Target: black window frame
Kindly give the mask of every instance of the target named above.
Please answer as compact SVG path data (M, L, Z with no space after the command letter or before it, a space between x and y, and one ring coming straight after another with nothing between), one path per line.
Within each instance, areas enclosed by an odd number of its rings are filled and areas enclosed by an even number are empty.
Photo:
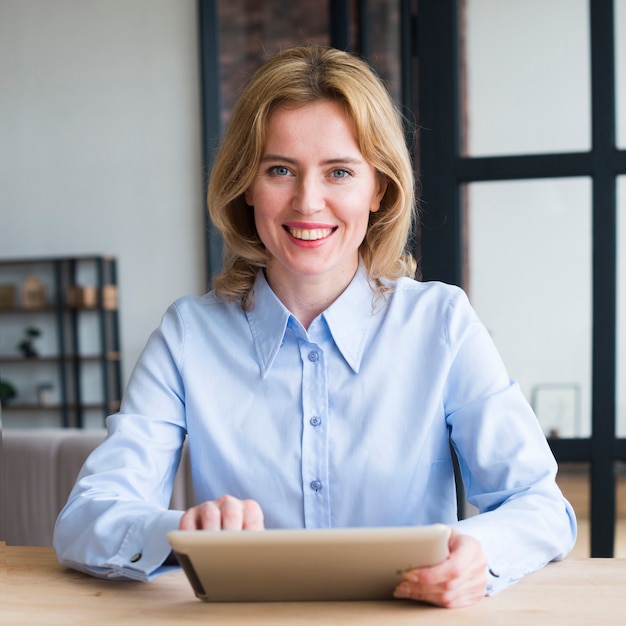
M616 192L617 176L626 174L626 151L616 149L614 0L589 0L591 72L591 108L592 146L589 152L487 157L470 157L461 155L461 29L461 0L420 0L416 34L418 65L418 118L423 129L419 140L422 199L427 208L420 233L422 278L426 280L439 280L463 286L463 186L473 182L551 178L588 177L592 182L592 431L590 438L548 440L558 462L590 463L590 553L592 557L612 557L614 553L616 512L616 462L626 461L626 439L616 436L617 268L617 201Z

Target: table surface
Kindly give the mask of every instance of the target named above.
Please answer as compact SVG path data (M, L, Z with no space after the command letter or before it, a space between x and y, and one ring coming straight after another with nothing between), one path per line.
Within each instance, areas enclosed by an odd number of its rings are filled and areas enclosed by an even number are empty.
M103 581L59 566L51 548L5 546L0 543L0 624L62 624L66 626L74 624L113 624L117 626L128 624L203 624L240 626L329 624L354 626L418 624L422 626L452 624L475 625L590 625L626 624L626 559L570 559L549 565L496 595L485 599L475 606L461 609L442 609L408 601L368 602L222 603L206 603L196 599L182 571L166 574L149 583Z

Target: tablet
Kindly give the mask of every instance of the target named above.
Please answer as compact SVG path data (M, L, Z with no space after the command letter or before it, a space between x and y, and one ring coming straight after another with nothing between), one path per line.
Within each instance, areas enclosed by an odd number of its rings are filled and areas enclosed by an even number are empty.
M439 523L427 526L407 527L317 529L281 529L230 531L170 531L167 537L197 597L205 601L226 602L365 600L392 599L394 590L405 570L437 564L447 558L450 528Z

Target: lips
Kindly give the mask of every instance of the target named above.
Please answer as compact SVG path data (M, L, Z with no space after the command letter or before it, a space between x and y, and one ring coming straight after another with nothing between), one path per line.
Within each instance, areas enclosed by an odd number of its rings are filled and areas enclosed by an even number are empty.
M305 241L314 241L326 238L336 230L336 227L332 228L296 228L285 226L285 228L291 236L297 239Z

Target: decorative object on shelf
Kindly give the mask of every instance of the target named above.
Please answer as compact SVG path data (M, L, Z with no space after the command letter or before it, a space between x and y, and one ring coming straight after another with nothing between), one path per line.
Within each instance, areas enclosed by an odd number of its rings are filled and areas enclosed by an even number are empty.
M7 405L11 400L18 396L17 391L13 384L5 379L0 381L0 405L3 406Z
M43 407L47 407L52 406L53 402L53 395L54 387L52 383L42 383L37 386L37 394L38 404Z
M24 333L25 337L17 344L17 349L27 358L34 358L39 356L34 344L34 340L42 334L40 329L33 326L25 328Z
M115 310L118 308L117 285L106 284L108 285L103 285L101 293L102 301L102 305L104 309L109 310Z
M72 308L95 308L97 304L97 291L95 286L84 286L72 285L68 288L67 301L67 305Z
M24 282L22 286L21 297L21 303L23 308L28 309L37 309L44 308L46 304L46 293L45 286L41 279L34 275L30 275Z
M117 289L116 285L107 284L102 286L100 290L100 294L98 294L98 290L95 286L89 285L84 286L72 285L68 287L67 298L67 306L71 308L96 308L99 304L106 310L117 310Z
M0 287L0 309L11 309L15 308L15 286L11 284L2 284Z

